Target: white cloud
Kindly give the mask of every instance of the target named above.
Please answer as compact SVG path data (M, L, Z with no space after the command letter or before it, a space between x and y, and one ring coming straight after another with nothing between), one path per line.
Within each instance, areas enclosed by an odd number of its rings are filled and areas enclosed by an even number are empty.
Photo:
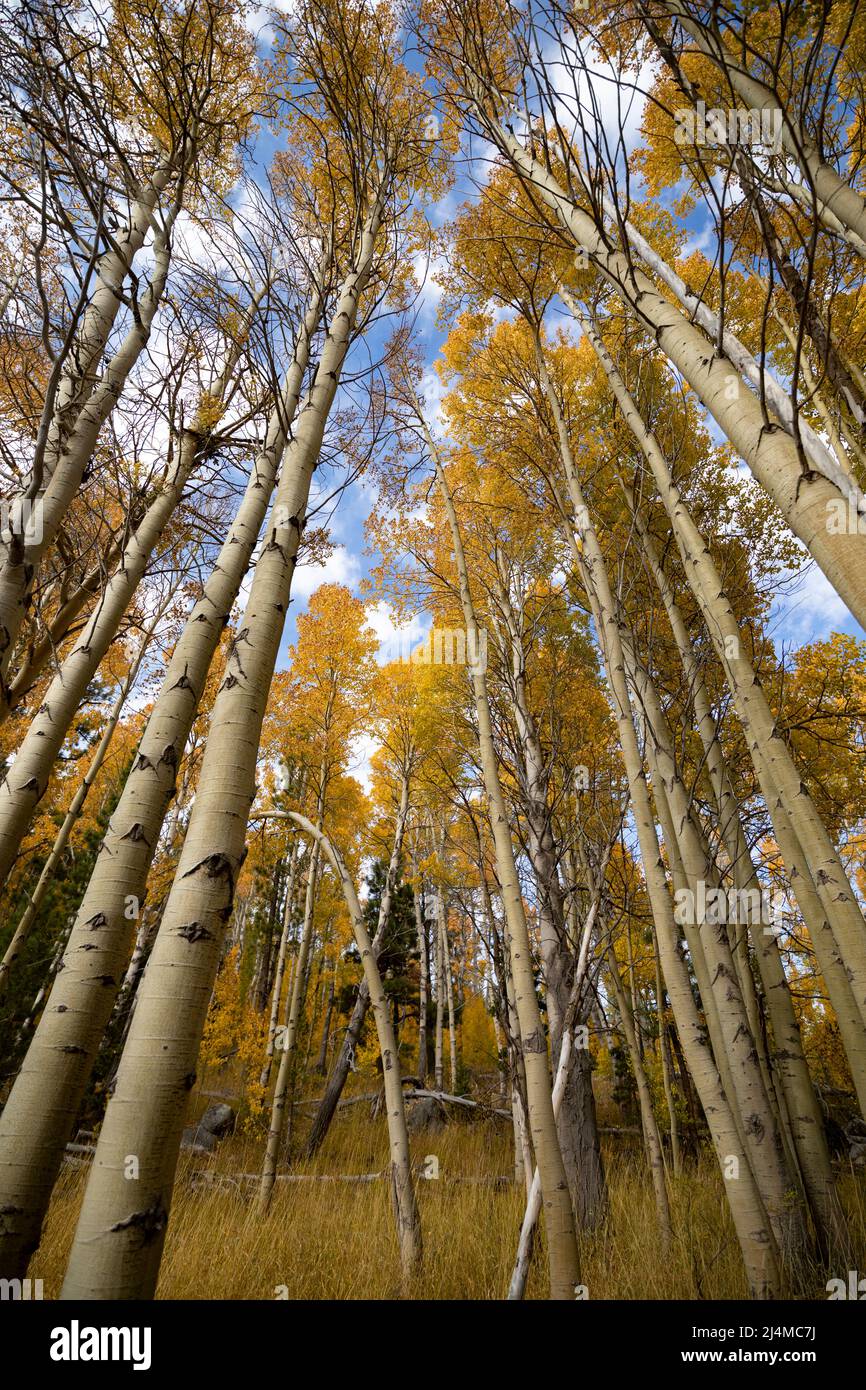
M248 30L255 38L260 47L265 47L269 48L273 46L276 36L272 21L274 11L289 15L297 15L298 7L297 0L272 0L269 4L251 8L245 15L245 23Z
M379 745L375 737L367 733L362 733L355 738L351 744L349 764L348 770L350 775L356 778L361 784L365 792L369 794L372 787L372 775L371 760Z
M380 647L377 659L381 664L394 660L408 658L412 650L418 646L430 627L430 618L425 615L412 615L406 623L398 623L393 608L385 602L380 602L367 610L367 619L369 625L379 639Z
M860 630L845 604L817 565L811 563L802 573L793 594L783 596L774 607L773 626L775 640L786 645L801 645L812 641L828 639L834 630L861 636Z
M292 603L305 603L320 586L327 583L342 584L351 589L356 587L361 576L362 567L359 557L351 553L344 546L337 546L323 565L299 564L292 583Z

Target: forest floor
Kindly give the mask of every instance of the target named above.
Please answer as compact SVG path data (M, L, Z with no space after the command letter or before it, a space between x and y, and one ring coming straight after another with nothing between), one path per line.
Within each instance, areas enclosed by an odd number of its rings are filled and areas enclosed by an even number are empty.
M166 1299L387 1299L401 1296L396 1242L387 1181L277 1181L267 1217L258 1216L255 1183L237 1176L260 1171L264 1147L263 1137L236 1135L222 1141L211 1156L182 1153L157 1296ZM651 1184L637 1140L616 1134L602 1139L612 1214L599 1231L583 1236L581 1253L582 1279L590 1299L743 1299L748 1293L718 1167L707 1151L689 1162L670 1186L674 1239L669 1255L663 1251L656 1228ZM409 1296L441 1300L502 1299L507 1289L524 1207L523 1187L514 1181L510 1122L458 1116L437 1132L413 1136L411 1153L419 1171L418 1192L424 1247L423 1270ZM295 1162L290 1173L301 1178L381 1173L389 1161L386 1125L364 1102L339 1110L323 1149L313 1162ZM86 1168L68 1165L58 1181L40 1248L30 1265L30 1276L42 1278L47 1299L58 1295L86 1178ZM840 1187L861 1251L866 1251L866 1173L840 1170ZM800 1297L826 1299L827 1270L813 1270L804 1275ZM526 1297L546 1297L545 1261L535 1254ZM438 1179L425 1180L420 1175L430 1154L438 1160Z

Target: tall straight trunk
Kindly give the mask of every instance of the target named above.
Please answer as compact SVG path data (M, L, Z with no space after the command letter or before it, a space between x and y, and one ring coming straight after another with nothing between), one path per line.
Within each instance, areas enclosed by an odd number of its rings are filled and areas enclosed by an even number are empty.
M91 788L105 760L124 706L137 678L155 629L163 614L167 605L163 605L146 629L144 637L127 675L121 685L96 749L80 785L73 797L36 884L0 964L0 999L4 998L10 973L24 946L75 825L83 809Z
M656 1205L656 1213L663 1250L669 1252L671 1240L671 1216L666 1184L662 1143L654 1111L646 1072L638 1045L633 1015L619 972L619 967L613 952L608 950L608 969L614 988L620 1018L637 1085L646 1157L650 1168Z
M291 851L287 886L283 910L283 916L278 955L272 991L271 1005L265 1062L260 1077L260 1084L263 1089L267 1088L269 1082L277 1030L287 951L293 913L300 842L296 838Z
M316 1112L306 1146L306 1157L312 1157L325 1139L351 1068L354 1064L355 1050L360 1039L370 1001L368 986L365 977L361 982L339 1052L335 1058ZM390 912L391 900L396 883L409 807L409 776L404 773L401 785L401 797L396 822L392 851L380 902L377 927L371 944L376 960L382 946Z
M152 554L181 499L186 485L200 459L198 434L189 429L182 434L176 467L125 547L118 566L93 614L69 653L63 659L17 751L15 760L0 784L0 884L5 881L49 781L52 768L87 689L117 633L121 620L141 581Z
M828 507L841 502L839 489L821 476L803 474L795 441L782 431L767 431L761 402L744 386L732 393L730 383L741 380L733 363L716 351L704 333L656 289L654 283L623 253L607 247L593 219L578 206L546 166L538 160L497 120L487 115L481 105L478 110L493 139L535 195L545 202L573 241L576 250L584 250L609 285L687 381L779 509L792 531L804 544L831 584L860 623L866 627L866 535L832 535L827 527Z
M312 478L356 321L359 301L370 274L381 213L378 197L359 236L357 261L343 283L309 393L284 456L279 485L242 622L230 652L225 676L215 700L195 799L178 868L149 965L93 1163L63 1289L63 1298L151 1297L156 1287L188 1095L195 1079L195 1063L245 845L248 818L255 793L255 773L261 728L282 634ZM123 1154L137 1154L140 1175L133 1189L123 1175ZM154 1238L141 1242L143 1225Z
M341 883L349 912L356 944L361 956L365 981L375 1019L381 1059L390 1147L392 1205L397 1229L404 1289L408 1289L411 1279L419 1272L422 1255L421 1227L412 1177L408 1134L398 1052L391 1022L388 1000L377 964L377 954L369 935L354 885L343 861L330 840L307 819L295 813L286 813L321 845Z
M21 1276L36 1245L50 1194L86 1088L101 1037L108 1022L145 894L148 874L213 657L248 567L271 496L308 363L311 343L322 313L322 288L317 286L283 383L280 402L272 414L263 448L254 462L244 496L216 562L176 644L119 801L112 816L76 917L62 964L24 1062L0 1119L0 1204L9 1213L0 1231L0 1275Z
M314 1069L319 1075L324 1075L326 1071L330 1030L335 999L337 970L339 957L338 953L335 953L334 968L328 985L324 1011L324 1017L319 1049Z
M288 1009L284 1049L290 1057L295 1051L307 992L308 977L314 934L315 908L319 866L319 842L315 841L308 868L303 925L297 958L292 990ZM321 811L318 817L318 826L321 830Z
M600 878L598 891L583 924L574 975L562 1020L561 1041L552 1094L553 1115L557 1116L565 1100L567 1078L574 1062L574 1024L585 981L589 958L589 948L600 901L602 884ZM541 1189L539 1169L534 1166L524 1144L527 1200L518 1244L518 1248L507 1296L509 1301L523 1299L533 1249L535 1232L541 1208ZM517 1158L517 1132L515 1142L515 1158ZM520 1178L519 1168L515 1173L516 1181Z
M773 1061L780 1079L790 1121L792 1137L819 1239L826 1250L846 1245L845 1223L839 1202L826 1141L823 1118L804 1055L801 1035L775 933L752 923L755 953L776 1047ZM710 700L680 609L629 486L623 488L648 569L661 595L683 668L708 771L713 805L718 815L719 830L737 889L747 892L762 891L751 857L737 799L727 770L710 708ZM662 1053L666 1090L669 1084L665 1048Z
M648 430L608 351L587 315L580 313L580 320L603 368L624 417L645 454L672 525L684 568L729 684L771 819L780 806L799 844L809 870L808 878L822 905L847 973L857 1008L866 1026L866 924L837 852L775 722L754 667L748 657L718 569L671 476L667 462L652 431ZM791 882L800 901L802 874Z
M677 1114L673 1082L673 1068L667 1023L665 1015L664 994L656 933L654 923L652 927L654 964L656 987L659 1050L664 1092L668 1113L672 1173L675 1179L680 1176L682 1163L680 1142L679 1119Z
M284 883L283 864L281 860L275 865L267 913L267 922L266 929L260 933L257 941L252 979L249 991L250 1002L257 1013L264 1013L269 999L275 948L279 949L276 926L278 917L282 920L281 907Z
M427 1075L427 1007L429 983L428 970L428 950L424 909L423 889L417 873L417 860L413 854L414 905L419 961L419 1036L417 1072L420 1088L425 1087Z
M772 1229L738 1128L714 1061L707 1048L685 961L680 953L679 938L638 742L625 673L625 660L602 552L594 528L590 524L563 416L546 369L540 342L536 339L539 374L555 423L563 468L574 515L583 519L577 536L573 521L568 530L576 565L583 576L612 696L646 884L662 956L662 969L688 1065L698 1091L720 1167L726 1178L729 1204L753 1297L776 1298L780 1290L778 1257Z
M515 1000L525 1069L530 1128L540 1180L548 1244L550 1295L553 1300L572 1300L580 1280L580 1265L570 1193L556 1128L546 1041L535 990L529 935L492 731L492 721L485 671L477 660L470 667L477 721L480 759L489 812L500 889L508 927ZM479 653L479 630L474 608L459 523L439 452L418 405L418 413L435 471L436 482L449 522L468 649Z
M283 1118L295 1068L297 1031L304 990L306 967L313 931L316 885L321 842L317 835L322 832L321 814L308 864L304 914L301 938L288 1005L286 1026L282 1038L280 1060L272 1102L269 1128L258 1195L258 1210L263 1215L268 1209L275 1180L280 1144L284 1126ZM321 798L318 809L321 813Z
M442 921L443 964L448 1014L450 1081L452 1094L456 1094L457 1082L457 1061L454 998L454 985L451 964L450 948L448 935L447 912L443 911Z
M526 690L523 639L497 552L496 594L498 606L505 618L511 642L511 693L522 758L522 800L528 828L528 848L539 899L540 946L545 975L551 1059L554 1070L558 1063L562 1021L567 1007L573 963L567 944L566 913L559 877L558 858L550 824L546 767L536 722L530 709ZM590 1060L583 1049L575 1048L565 1080L563 1100L557 1113L557 1130L578 1229L593 1230L605 1219L608 1208L607 1189L596 1117Z
M441 1091L444 1086L444 1042L445 990L445 972L441 890L437 887L435 895L436 907L436 935L435 958L436 986L436 1007L434 1053L434 1077L437 1090Z
M792 1179L784 1162L781 1132L774 1096L767 1091L758 1062L758 1056L731 951L726 923L701 922L691 912L686 922L701 939L720 1026L721 1044L730 1067L735 1092L728 1098L738 1106L755 1177L779 1245L786 1254L797 1254L804 1244L805 1232L801 1214L788 1198ZM718 887L709 849L694 826L688 791L677 770L673 740L653 682L636 657L630 633L624 636L625 665L646 718L648 731L647 750L655 787L662 786L671 808L680 854L693 903L698 901L699 885Z
M505 951L500 948L499 935L484 858L484 851L480 829L474 817L472 822L478 847L478 871L486 920L493 949L494 967L497 977L502 1023L506 1037L508 1082L511 1094L514 1141L514 1176L517 1183L524 1180L528 1195L531 1186L534 1168L526 1118L525 1077L519 1045L519 1026L516 1013L513 983L510 968L510 951L507 946L507 923L504 930L506 936Z
M92 365L103 351L121 303L122 288L136 253L142 248L153 221L154 208L169 179L171 168L163 165L132 210L129 225L100 261L96 284L82 322L75 353L79 370L73 375L67 373L59 385L53 411L42 423L44 430L44 457L47 486L38 475L30 483L35 489L34 523L28 538L12 538L0 567L0 706L0 718L6 713L5 691L15 646L26 612L29 589L41 558L47 553L80 486L102 428L116 404L133 367L148 343L156 312L163 297L170 264L170 233L181 206L177 201L153 241L154 267L149 285L140 302L135 320L96 384L91 381Z

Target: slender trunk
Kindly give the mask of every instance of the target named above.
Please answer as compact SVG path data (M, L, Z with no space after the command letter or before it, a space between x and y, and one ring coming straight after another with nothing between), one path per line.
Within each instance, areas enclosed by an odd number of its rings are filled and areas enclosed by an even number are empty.
M479 752L495 850L498 877L508 927L516 1006L526 1078L529 1123L539 1172L547 1232L551 1299L573 1300L580 1275L579 1256L569 1189L556 1129L546 1041L535 990L530 941L493 737L491 712L483 663L476 660L470 667L478 726ZM451 531L468 649L479 653L479 630L470 590L466 560L458 520L439 452L418 406L418 411Z
M786 1169L774 1096L768 1094L759 1066L756 1048L732 956L725 922L701 921L693 908L683 920L700 938L709 971L721 1035L721 1047L729 1065L735 1092L728 1097L738 1107L753 1171L781 1250L796 1256L806 1240L801 1214L789 1200L790 1176ZM688 792L677 771L672 737L653 682L637 659L630 634L623 639L626 666L648 724L647 750L655 788L662 786L671 808L680 853L692 902L697 904L702 886L717 886L709 851L694 825Z
M286 894L284 903L281 936L272 994L265 1062L260 1077L260 1084L264 1091L268 1087L272 1064L285 968L285 963L294 905L296 874L297 876L299 841L296 840L292 848Z
M569 992L568 980L573 968L567 943L566 912L560 883L556 848L551 830L545 764L536 722L530 709L526 689L523 639L497 550L496 602L508 627L511 644L511 691L515 718L523 759L523 800L528 829L528 847L539 898L540 943L545 976L551 1060L555 1069L558 1063L561 1029ZM607 1188L598 1133L589 1056L577 1048L566 1079L564 1099L557 1116L557 1130L578 1229L593 1230L604 1220L608 1209Z
M49 477L45 488L39 463L27 491L35 500L34 523L26 538L14 537L7 549L0 572L0 718L5 714L5 690L17 638L26 613L28 592L41 558L47 553L77 492L101 430L117 402L132 368L148 343L156 312L162 299L170 263L170 231L180 207L177 202L153 242L154 268L134 321L97 384L91 380L93 366L104 349L122 301L121 291L135 255L143 247L160 193L167 184L172 170L164 165L134 207L129 225L101 260L94 291L84 315L75 350L76 374L67 373L59 386L51 415L43 420L45 472Z
M324 1075L326 1071L328 1048L335 996L338 956L336 956L332 975L329 982L327 995L325 1003L324 1018L319 1049L314 1069L319 1075ZM425 1082L421 1080L422 1088Z
M377 964L377 952L369 935L353 883L344 862L329 839L305 817L290 812L285 814L315 839L329 860L341 883L349 912L356 944L362 959L365 980L375 1019L381 1058L390 1146L392 1203L399 1242L404 1291L419 1271L422 1257L421 1227L412 1177L409 1143L398 1054L391 1022L388 1000Z
M719 572L673 480L666 461L653 433L648 429L596 329L586 315L580 314L581 322L605 372L624 417L642 448L671 521L686 573L730 687L774 827L779 806L788 819L809 868L808 879L819 898L845 966L860 1017L866 1025L866 925L843 866L784 740L780 736L754 667L748 657ZM792 884L799 901L804 890L799 873Z
M244 857L247 823L255 791L255 770L263 717L282 635L311 482L356 320L359 301L370 274L381 213L378 200L360 236L359 260L344 281L309 393L284 456L280 481L242 622L231 648L224 679L215 700L195 799L178 868L148 968L91 1171L63 1289L63 1298L151 1297L156 1287L189 1089L194 1085L195 1064L238 874ZM133 1193L123 1174L123 1154L137 1154L140 1174ZM143 1225L154 1238L141 1242Z
M619 968L613 950L608 950L609 975L613 983L621 1022L631 1060L638 1091L642 1127L647 1160L650 1168L656 1205L656 1211L663 1252L668 1254L671 1242L671 1218L665 1176L665 1169L661 1139L654 1111L646 1072L638 1046L633 1017L619 972Z
M798 536L861 625L866 625L866 536L831 534L827 526L828 506L840 503L840 489L818 475L804 477L795 441L783 432L767 431L761 402L744 387L731 393L730 384L740 380L732 362L715 351L703 332L657 290L652 281L621 252L608 249L591 217L577 206L548 169L525 149L517 138L495 119L486 118L483 106L478 111L500 149L559 220L577 248L583 248L606 281L687 380L781 512L792 531Z
M422 886L417 873L417 862L413 855L414 904L419 960L419 1038L417 1072L420 1088L425 1087L427 1075L427 1006L429 982L428 975L428 954L423 892Z
M259 1213L264 1214L268 1209L275 1180L280 1143L283 1130L283 1118L295 1065L297 1029L302 999L306 962L312 937L317 874L321 841L315 838L308 867L303 926L287 1013L286 1027L282 1036L280 1060L272 1103L269 1129L258 1197ZM321 833L321 815L316 832Z
M448 1013L451 1094L457 1094L457 1063L453 980L451 967L450 948L448 934L447 913L443 911L442 922L443 966L445 982Z
M681 1156L679 1126L673 1086L673 1069L668 1030L665 1014L664 994L655 927L653 923L653 948L655 975L660 1059L666 1103L668 1112L672 1172L675 1179L681 1175L682 1160Z
M370 1000L366 979L362 979L342 1044L333 1064L307 1140L306 1157L312 1157L325 1139L351 1068L354 1064L355 1051L363 1028ZM390 911L391 899L396 882L409 806L409 775L403 775L400 806L398 811L391 857L381 898L376 932L373 938L372 947L376 960L381 949Z
M80 785L73 798L33 892L0 964L0 1001L5 994L10 973L24 946L72 832L106 756L126 701L134 685L155 629L165 610L165 604L149 625L129 672L122 683L97 747Z
M578 538L572 526L569 533L576 565L583 577L594 618L604 664L612 695L646 883L662 956L662 969L691 1074L697 1086L721 1171L726 1177L729 1202L753 1297L775 1298L781 1289L775 1240L744 1146L712 1056L708 1052L686 965L680 952L679 938L638 743L625 674L625 661L602 553L586 508L560 406L547 373L540 342L536 340L539 373L556 425L562 463L574 514L582 519Z
M0 785L0 883L4 883L49 781L53 765L87 689L117 633L122 618L137 589L159 539L177 507L199 459L199 436L192 429L182 434L178 462L169 481L151 505L127 546L98 606L58 670L17 751L14 762Z
M280 402L271 417L263 449L255 460L244 496L211 574L177 642L117 806L113 814L75 920L63 962L21 1070L0 1119L0 1205L11 1212L0 1231L0 1275L21 1275L36 1244L48 1201L115 998L145 894L148 874L212 659L247 570L272 493L278 465L295 411L322 309L322 289L317 287L285 378Z

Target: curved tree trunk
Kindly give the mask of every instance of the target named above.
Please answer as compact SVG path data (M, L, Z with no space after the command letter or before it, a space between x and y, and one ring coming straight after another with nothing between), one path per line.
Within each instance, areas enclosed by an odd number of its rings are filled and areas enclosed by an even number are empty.
M308 1136L305 1151L308 1158L314 1155L326 1137L350 1071L354 1064L355 1051L360 1039L370 1001L368 986L364 977L360 983L350 1019L338 1053L334 1060ZM372 949L376 960L382 945L390 911L390 905L396 881L409 807L409 778L404 776L401 786L401 798L396 822L392 851L380 902L378 922L372 943Z

